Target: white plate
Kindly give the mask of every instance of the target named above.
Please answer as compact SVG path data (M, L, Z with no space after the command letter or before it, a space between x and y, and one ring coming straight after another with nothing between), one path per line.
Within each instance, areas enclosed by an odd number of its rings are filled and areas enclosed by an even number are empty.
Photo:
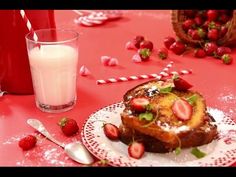
M146 152L142 158L138 160L129 157L127 149L128 149L127 145L126 145L119 141L112 141L107 138L104 134L102 127L104 123L112 123L119 127L121 122L120 115L124 108L124 104L122 102L113 104L103 108L90 115L83 127L82 134L82 140L84 144L91 153L95 156L100 159L106 159L110 165L115 166L229 166L235 162L236 162L236 124L220 110L212 108L208 108L208 112L213 116L216 121L218 128L219 135L218 138L209 144L197 147L207 154L204 158L198 159L189 152L193 148L183 149L179 155L175 155L173 152L164 154L158 153L152 153Z

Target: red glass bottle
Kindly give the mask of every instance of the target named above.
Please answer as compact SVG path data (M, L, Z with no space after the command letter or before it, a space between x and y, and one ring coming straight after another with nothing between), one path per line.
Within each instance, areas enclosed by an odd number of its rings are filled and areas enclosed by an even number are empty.
M1 21L0 30L0 91L6 91L12 94L33 94L33 89L31 76L27 51L25 39L25 36L29 31L20 14L20 10L0 10L0 17ZM40 29L51 28L55 28L54 10L25 10L25 12L35 30Z

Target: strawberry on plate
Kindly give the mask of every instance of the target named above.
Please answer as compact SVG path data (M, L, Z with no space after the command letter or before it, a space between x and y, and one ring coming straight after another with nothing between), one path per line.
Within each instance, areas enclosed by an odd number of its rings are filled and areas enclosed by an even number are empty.
M67 136L71 136L77 133L79 129L79 128L76 121L74 119L66 118L62 118L59 122L58 124L61 128L62 132Z
M175 85L175 89L181 91L185 91L191 88L192 86L192 85L183 79L179 77L177 77L173 79L174 85Z
M144 145L141 143L137 142L133 142L133 143L129 145L128 149L128 153L130 157L137 159L140 159L143 155L145 151Z
M18 143L19 147L23 148L21 149L23 150L27 150L31 149L36 146L37 141L36 137L32 135L29 135L21 139Z
M106 136L108 138L111 140L118 140L120 135L120 133L118 127L115 125L110 123L106 123L105 125L104 123L103 129Z
M179 99L177 100L173 103L172 110L174 114L178 119L183 120L189 120L191 118L192 114L192 106L188 103L189 102L183 99Z
M148 99L145 97L139 97L131 99L130 103L131 109L132 109L139 112L144 112L146 110L146 106L150 103Z

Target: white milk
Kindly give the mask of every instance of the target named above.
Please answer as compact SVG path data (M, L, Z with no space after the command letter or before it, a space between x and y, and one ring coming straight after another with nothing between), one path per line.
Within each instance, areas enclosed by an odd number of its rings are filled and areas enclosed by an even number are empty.
M40 49L36 47L29 51L29 58L32 77L35 93L36 99L39 103L52 106L56 106L63 105L75 100L76 96L76 82L78 55L78 50L66 45L41 45Z

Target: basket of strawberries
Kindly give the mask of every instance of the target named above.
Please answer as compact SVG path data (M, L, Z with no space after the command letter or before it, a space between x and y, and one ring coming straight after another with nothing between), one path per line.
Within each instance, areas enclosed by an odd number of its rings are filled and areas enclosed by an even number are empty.
M171 16L172 14L172 22L173 28L177 36L184 41L189 44L194 45L204 44L205 42L212 41L216 42L218 46L219 45L230 46L235 44L236 40L236 34L235 36L236 28L236 11L230 10L173 10Z
M236 10L172 10L171 15L171 19L173 27L177 37L184 43L192 47L197 48L196 52L203 52L203 49L206 53L206 55L211 55L216 58L222 58L223 54L227 54L231 52L231 48L236 45ZM209 53L207 50L208 48L212 49ZM220 47L219 51L216 49Z

